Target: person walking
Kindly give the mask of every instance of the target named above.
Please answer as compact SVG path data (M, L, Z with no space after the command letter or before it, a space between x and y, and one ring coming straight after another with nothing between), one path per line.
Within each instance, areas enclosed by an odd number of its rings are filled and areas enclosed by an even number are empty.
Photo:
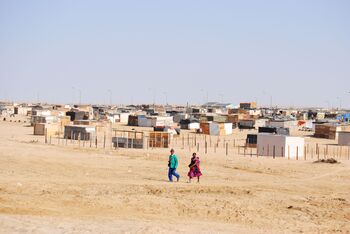
M180 176L176 171L176 170L178 166L178 160L176 155L174 149L171 149L168 164L168 177L170 182L173 182L173 177L174 175L177 179L177 183L179 181L180 177Z
M202 176L202 174L200 168L200 162L199 157L195 154L197 153L193 153L190 164L189 165L190 171L189 169L188 175L189 179L189 183L191 183L191 179L195 177L197 177L197 180L198 184L200 180L200 176Z

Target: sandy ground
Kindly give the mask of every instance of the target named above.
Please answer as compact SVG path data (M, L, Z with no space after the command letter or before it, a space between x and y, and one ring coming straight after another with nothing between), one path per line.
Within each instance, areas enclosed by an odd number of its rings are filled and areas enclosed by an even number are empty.
M340 164L315 164L311 161L278 159L235 156L226 157L224 153L201 155L203 176L200 184L194 183L189 184L186 177L190 155L188 150L176 149L180 160L179 172L183 176L179 183L167 183L167 161L168 149L142 150L79 149L74 147L43 145L43 137L32 136L32 128L24 127L22 123L0 122L0 233L7 233L194 233L334 233L350 233L350 162L342 159Z

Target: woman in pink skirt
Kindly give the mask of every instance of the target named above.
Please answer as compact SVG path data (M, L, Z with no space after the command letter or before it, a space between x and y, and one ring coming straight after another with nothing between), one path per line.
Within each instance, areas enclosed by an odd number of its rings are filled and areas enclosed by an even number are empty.
M202 174L200 168L200 162L199 157L197 157L196 153L193 153L191 160L191 163L189 165L190 171L188 172L189 182L190 184L192 178L197 177L197 180L199 184L200 178L200 177Z

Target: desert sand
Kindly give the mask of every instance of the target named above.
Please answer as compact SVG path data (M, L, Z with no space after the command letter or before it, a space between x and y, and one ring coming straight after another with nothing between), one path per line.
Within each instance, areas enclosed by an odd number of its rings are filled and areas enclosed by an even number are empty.
M167 167L168 149L151 149L145 150L128 149L103 149L68 147L61 145L44 145L42 136L32 136L32 128L23 126L23 123L14 123L0 121L0 233L202 233L350 233L350 161L341 158L339 164L316 164L311 160L294 160L248 157L233 155L226 156L223 149L222 154L200 153L203 176L200 184L195 182L187 183L188 164L191 154L189 149L174 148L181 162L178 171L182 177L179 183L167 183Z

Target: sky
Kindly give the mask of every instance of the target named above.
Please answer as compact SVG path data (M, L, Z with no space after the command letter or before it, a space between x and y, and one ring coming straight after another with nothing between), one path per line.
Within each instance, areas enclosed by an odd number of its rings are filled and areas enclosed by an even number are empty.
M53 103L69 103L132 104L150 103L197 104L208 101L221 101L235 104L244 101L257 101L261 105L266 105L297 106L350 107L350 0L284 0L247 0L243 1L207 0L148 1L64 0L57 1L51 0L36 1L0 0L0 100L21 101L37 101Z

